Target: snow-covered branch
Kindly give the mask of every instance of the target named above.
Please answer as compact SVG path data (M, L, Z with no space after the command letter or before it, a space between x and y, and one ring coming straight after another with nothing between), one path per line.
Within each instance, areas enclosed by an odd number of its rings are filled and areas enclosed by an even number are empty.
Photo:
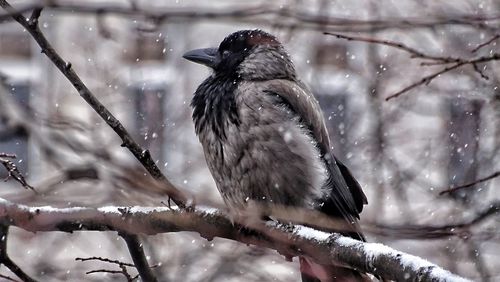
M122 207L110 206L98 208L75 207L71 208L37 207L30 207L13 203L0 198L0 220L3 224L16 226L31 232L48 231L59 231L70 232L82 230L107 231L117 231L135 235L142 234L151 235L161 233L188 231L196 232L208 240L219 237L273 249L286 256L306 255L320 263L327 264L335 262L392 280L429 281L467 281L421 258L395 250L381 244L360 242L340 235L318 231L308 227L298 225L294 226L270 222L244 227L231 221L217 209L198 207L190 211L166 207Z

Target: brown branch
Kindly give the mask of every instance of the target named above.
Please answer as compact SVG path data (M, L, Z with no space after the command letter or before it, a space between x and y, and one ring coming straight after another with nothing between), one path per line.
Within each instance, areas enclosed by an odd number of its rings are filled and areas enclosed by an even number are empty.
M42 7L38 7L34 9L28 22L21 13L18 13L6 0L0 0L0 5L3 9L12 14L12 18L24 27L29 32L40 47L42 51L65 76L73 85L80 95L115 132L122 140L122 147L126 147L139 161L154 178L158 180L164 185L166 194L180 207L185 207L188 202L188 198L184 193L179 190L165 177L152 158L148 150L141 148L139 144L135 142L120 121L101 103L84 83L72 68L70 62L65 62L55 50L45 37L39 28L38 23ZM139 273L144 281L157 281L148 265L143 251L137 236L132 235L129 237L124 237L127 243L130 252Z
M491 55L469 60L464 60L451 66L445 68L439 71L424 77L417 82L413 83L399 91L385 98L386 102L394 98L398 97L407 92L415 88L424 84L429 84L432 80L441 75L450 71L461 67L465 65L473 65L486 62L500 60L500 53L495 53Z
M84 258L78 257L74 259L77 261L82 261L82 262L95 260L113 264L122 265L131 267L135 267L135 265L130 263L123 262L118 260L112 260L107 258L99 257L92 257Z
M344 236L319 231L303 226L283 225L275 222L257 223L243 226L237 222L233 222L215 209L197 208L190 211L165 207L117 207L89 208L70 208L30 207L19 205L0 199L0 221L5 222L32 232L41 231L61 231L70 232L82 230L117 231L123 233L138 235L143 234L151 235L161 233L187 231L196 232L208 240L218 237L269 248L276 250L282 254L290 257L299 255L311 257L319 263L328 264L334 262L357 269L364 272L372 273L391 280L432 281L465 281L464 279L453 275L435 265L416 257L392 249L380 244L360 242Z
M88 271L87 270L86 274L103 273L116 274L120 274L124 275L128 282L131 282L137 279L139 277L137 276L133 277L127 272L126 268L120 266L121 270L116 270L100 269Z
M384 99L388 101L401 95L415 88L425 84L429 84L434 79L443 74L466 65L471 65L480 76L485 79L489 79L489 77L485 75L483 71L479 69L478 64L493 61L500 60L500 53L494 53L488 56L479 57L474 59L465 59L453 57L434 56L426 54L406 45L402 43L391 41L372 38L349 36L335 33L325 32L324 34L333 36L350 41L357 41L378 44L392 47L406 52L410 54L412 59L413 58L428 60L431 62L424 62L420 64L426 66L435 65L444 65L453 64L438 71L426 76L393 94L390 95Z
M8 281L19 282L19 281L12 278L8 276L0 274L0 278L2 278Z
M88 88L72 68L70 63L63 60L48 41L40 30L36 20L27 20L22 14L17 11L5 0L0 0L0 6L10 14L20 24L29 32L40 47L42 51L65 76L72 84L81 96L95 111L115 132L122 140L122 146L127 148L155 179L160 180L165 187L166 193L175 203L181 207L185 207L188 202L188 198L183 192L179 190L165 177L152 158L148 150L143 149L131 136L121 123L95 96ZM33 12L32 18L38 18L41 11Z
M12 261L8 255L7 250L7 243L9 227L8 225L0 224L0 263L6 266L10 271L18 276L22 281L27 282L36 282L36 280L32 278L21 269L16 263Z
M474 71L476 71L483 79L488 80L489 80L489 78L479 67L476 63L473 63L472 65L474 69Z
M119 232L119 235L123 238L126 243L135 266L142 280L146 282L154 282L158 281L153 272L147 261L142 245L139 240L138 236L134 234L130 234L123 232Z
M452 186L440 192L439 195L441 195L454 192L458 190L474 186L475 185L492 179L500 176L500 171L497 171L490 175L483 178L478 179L472 182L464 184L465 185L456 186Z
M492 43L498 39L500 38L500 34L497 34L485 42L480 44L474 48L471 52L474 53L481 49L482 48Z
M128 273L127 267L135 267L135 265L133 264L123 262L116 260L107 259L107 258L98 257L80 258L78 257L74 260L83 262L88 261L95 260L104 262L118 265L119 266L121 270L118 271L114 270L102 269L92 270L85 273L87 274L98 273L102 273L121 274L130 282L135 280L140 276L138 275L137 275L133 277Z
M24 188L29 189L35 191L35 190L32 186L28 184L24 177L13 162L6 158L15 158L16 156L12 154L0 153L0 163L4 166L8 173L8 176L3 180L6 181L11 177L13 178L23 186Z
M324 32L325 35L329 35L334 36L340 39L344 39L348 41L356 41L376 44L383 45L399 49L404 51L410 54L412 58L418 58L436 61L435 63L441 64L446 63L456 63L461 61L461 59L452 57L448 57L434 56L426 54L404 44L403 43L385 40L381 40L373 38L361 37L348 36L336 33Z

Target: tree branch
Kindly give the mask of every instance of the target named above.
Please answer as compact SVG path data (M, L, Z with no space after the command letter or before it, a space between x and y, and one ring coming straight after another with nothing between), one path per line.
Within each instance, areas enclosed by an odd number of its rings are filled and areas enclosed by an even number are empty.
M39 6L36 7L30 19L28 20L11 6L6 0L0 0L0 6L5 10L12 15L13 19L23 26L32 36L41 48L41 52L45 54L73 85L80 95L95 111L115 132L122 140L122 146L127 148L154 178L158 180L164 184L167 195L180 207L185 207L188 202L188 198L183 192L179 190L165 177L152 158L148 150L143 149L131 136L121 123L95 96L88 88L72 68L70 62L65 62L55 50L45 37L39 28L37 19L40 15L41 11Z
M137 275L133 277L129 274L127 267L136 267L134 266L136 265L116 260L113 260L101 257L97 257L81 258L78 257L74 260L83 262L88 261L99 261L103 262L118 265L119 269L121 270L100 269L88 271L87 270L86 274L99 273L103 273L120 274L124 276L127 280L127 281L131 282L135 280L140 276L138 275Z
M439 267L420 258L394 250L381 244L360 242L340 235L327 233L303 226L284 225L274 222L255 224L249 227L233 223L216 209L198 207L190 211L165 207L118 207L86 208L78 207L70 208L30 207L19 205L0 199L0 221L34 232L43 231L59 231L70 232L82 230L117 231L135 235L143 234L150 235L161 233L185 231L197 232L203 237L209 240L218 237L256 245L273 249L286 256L309 256L319 263L328 264L335 262L366 272L372 273L391 280L432 281L467 281L462 278L454 275Z
M119 232L120 236L123 238L126 243L135 266L139 274L143 281L148 282L154 282L158 281L154 274L153 275L152 269L149 265L146 259L142 245L139 240L137 235L128 234L123 232Z
M473 53L477 52L477 51L486 46L492 43L498 39L500 38L500 34L497 34L493 36L493 37L486 41L482 43L477 46L472 50L470 51Z
M7 244L8 232L9 226L5 224L0 224L0 263L5 265L8 269L18 276L22 281L27 282L36 282L36 280L32 278L21 269L17 264L12 261L8 255L7 250Z
M8 173L7 179L6 177L4 181L6 181L11 177L21 184L24 188L29 189L35 191L35 190L32 186L28 184L24 177L19 170L15 164L10 160L7 158L16 158L16 156L12 154L0 153L0 163L4 166Z
M476 72L484 79L489 79L478 66L478 64L487 62L500 60L500 53L493 53L487 56L478 57L473 59L467 59L454 57L436 56L426 54L406 45L402 43L372 38L349 36L335 33L325 32L324 34L333 36L350 41L355 41L364 42L388 46L401 50L410 54L412 59L413 58L423 59L431 62L422 62L421 65L424 66L449 65L442 69L429 75L428 75L387 97L384 99L387 101L400 96L419 86L429 84L434 79L443 74L466 65L471 65Z
M84 83L72 68L70 62L65 62L48 41L39 28L38 23L38 19L41 14L42 7L36 7L33 11L31 16L27 21L21 13L18 13L6 0L0 0L0 5L3 9L12 14L12 18L24 27L32 36L38 44L43 52L66 77L72 84L81 96L115 132L122 140L122 147L126 147L146 169L153 177L161 182L165 188L167 195L180 207L184 207L191 202L185 194L179 190L165 177L152 158L148 150L143 149L131 136L118 119L101 103ZM132 257L141 276L144 281L157 281L149 268L142 248L136 248L141 244L136 236L131 236L125 238Z
M490 175L483 178L478 179L472 182L464 184L465 185L456 186L447 188L447 189L440 192L439 195L443 195L448 193L452 193L458 190L460 190L466 188L471 187L475 185L492 179L500 176L500 171L497 171Z

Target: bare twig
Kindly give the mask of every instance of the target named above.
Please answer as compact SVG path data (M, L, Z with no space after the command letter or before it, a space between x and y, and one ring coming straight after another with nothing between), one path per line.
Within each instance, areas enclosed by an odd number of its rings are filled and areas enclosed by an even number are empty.
M492 61L500 60L500 53L494 53L494 54L470 60L464 60L451 66L446 67L441 70L424 77L418 81L389 96L385 98L386 102L394 98L398 97L414 88L415 88L424 84L427 84L437 77L452 70L459 68L465 65L470 65L474 66L475 64L487 62ZM482 72L479 73L483 76Z
M412 58L418 58L431 60L436 61L441 64L446 63L456 63L462 61L458 58L434 56L426 54L404 44L399 42L395 42L386 40L381 40L373 38L349 36L335 33L326 32L323 34L334 36L338 38L343 39L350 41L355 41L371 43L383 45L396 48L404 51L410 54Z
M116 274L120 274L124 275L128 282L131 282L137 279L139 277L137 276L133 277L127 272L126 268L122 267L121 266L121 270L116 270L100 269L88 271L87 270L86 274L103 273Z
M153 177L163 183L167 194L175 203L181 207L185 207L188 202L188 198L183 192L179 190L165 177L152 158L148 150L143 149L131 136L121 123L95 96L88 88L72 68L70 62L65 62L55 50L38 27L37 20L27 21L24 16L17 11L5 0L0 0L0 6L9 13L19 23L29 32L41 48L43 52L66 77L73 85L80 95L99 115L115 132L123 141L122 146L127 148L139 161ZM35 11L32 16L33 19L38 18L41 11Z
M415 49L398 42L383 40L372 38L348 36L340 34L325 32L324 34L333 36L350 41L357 41L378 44L388 46L399 49L408 53L414 58L428 60L431 62L423 62L420 64L424 66L449 65L438 71L426 76L393 94L390 95L384 99L388 101L401 95L415 88L425 84L426 85L436 78L443 74L466 65L471 65L480 76L485 79L490 79L478 66L478 64L487 62L500 60L500 53L494 53L490 55L480 57L473 59L467 59L452 57L435 56L426 54Z
M210 240L217 237L238 241L247 244L252 244L273 249L286 256L309 256L319 263L328 264L335 262L366 272L373 273L390 280L435 281L465 281L464 279L453 275L435 265L418 258L379 244L362 242L335 234L326 233L303 226L283 225L275 222L257 223L245 227L231 220L216 210L203 208L195 208L191 211L161 207L130 207L74 208L30 207L14 204L5 200L0 200L0 220L30 231L64 231L68 232L80 230L113 230L130 234L154 234L170 232L189 231L198 232L201 236Z
M9 227L8 225L0 224L0 263L4 265L12 272L18 276L22 281L27 282L36 282L36 280L32 278L21 269L17 264L12 261L8 255L7 250L7 243Z
M244 7L238 6L232 9L211 9L201 10L196 6L196 10L190 9L173 9L172 7L148 9L133 4L129 5L110 3L88 3L80 1L36 1L18 5L16 10L8 11L4 14L0 14L0 21L7 20L13 15L19 15L36 9L43 8L61 12L85 14L112 14L122 16L138 16L159 23L167 21L172 22L177 22L209 20L221 20L237 18L241 21L251 23L267 23L271 24L279 21L281 26L285 27L318 30L364 32L389 29L425 28L452 25L477 26L487 29L485 22L491 23L500 20L500 15L496 14L485 15L457 14L450 16L437 15L433 17L420 18L416 17L393 18L389 17L383 20L357 20L327 15L323 16L311 13L302 12L271 5L248 6Z
M78 257L74 259L77 261L82 261L82 262L95 260L113 264L122 265L131 267L135 267L135 265L130 263L123 262L118 260L112 260L107 258L99 257L94 257L82 258Z
M27 189L35 190L32 186L28 184L24 177L13 162L6 158L15 158L16 156L12 154L0 153L0 163L4 166L8 173L8 176L3 180L6 181L11 177L15 179L18 182L24 187Z
M8 281L19 282L19 281L8 276L0 274L0 278L2 278Z
M489 80L489 78L479 67L476 63L473 63L472 65L474 69L483 79L488 80Z
M498 172L495 172L490 175L483 178L478 179L472 182L464 184L464 185L457 186L453 186L448 188L447 189L440 192L439 195L441 195L454 192L458 190L474 186L475 185L492 179L500 176L500 171L496 171Z
M500 38L500 34L497 34L488 40L483 43L482 43L477 46L472 50L470 51L473 53L477 52L477 51L486 46L492 43L498 39Z
M137 275L133 277L128 273L127 267L135 267L135 265L133 264L122 262L117 260L113 260L105 258L99 257L91 257L87 258L75 258L75 260L84 262L85 261L95 260L104 262L118 265L119 266L121 270L117 271L118 270L99 269L86 272L86 274L98 273L102 273L121 274L127 279L127 281L131 282L135 280L140 276L138 275Z

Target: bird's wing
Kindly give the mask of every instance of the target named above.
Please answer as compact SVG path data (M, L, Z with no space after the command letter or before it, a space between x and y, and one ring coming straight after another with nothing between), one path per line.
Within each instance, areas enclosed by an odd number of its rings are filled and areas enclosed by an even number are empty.
M332 190L331 194L324 199L319 199L319 204L318 209L327 214L344 218L351 222L356 222L355 218L359 218L359 214L362 210L364 204L367 204L367 200L359 184L354 178L346 166L337 160L334 156L331 150L329 137L323 115L318 102L307 88L303 85L299 83L287 80L271 80L264 82L264 91L270 94L281 96L283 103L298 115L304 125L308 127L312 135L317 142L321 154L327 164L329 175L328 185Z

